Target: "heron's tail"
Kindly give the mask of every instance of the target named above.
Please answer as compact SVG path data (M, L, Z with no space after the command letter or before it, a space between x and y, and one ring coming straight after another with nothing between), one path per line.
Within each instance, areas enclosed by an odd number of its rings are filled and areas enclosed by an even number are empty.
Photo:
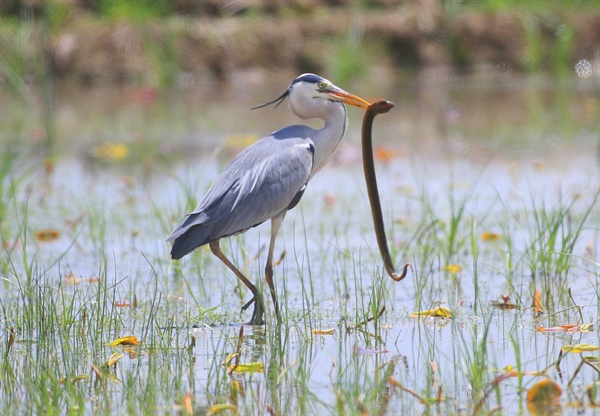
M204 227L201 225L195 225L186 230L186 231L175 238L171 251L171 257L176 260L181 258L195 249L210 242L211 241L209 235L210 231L210 227Z

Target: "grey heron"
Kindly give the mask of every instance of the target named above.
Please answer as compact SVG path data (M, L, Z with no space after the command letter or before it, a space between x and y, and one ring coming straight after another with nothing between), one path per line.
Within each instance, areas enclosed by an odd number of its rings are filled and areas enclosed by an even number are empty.
M273 104L277 106L287 98L291 111L302 119L320 119L325 123L320 130L303 125L294 125L282 128L257 141L242 151L225 169L201 200L198 205L168 237L166 241L174 241L171 252L172 259L179 259L199 247L208 244L213 254L221 260L244 284L252 292L253 298L241 308L245 310L254 302L254 310L249 324L264 324L264 306L262 296L257 288L220 250L219 239L242 233L271 219L271 233L265 270L265 279L268 285L277 317L279 312L273 277L273 254L276 237L286 213L297 205L303 194L310 179L324 167L342 140L348 124L346 104L362 108L368 108L368 102L336 86L326 79L314 74L307 73L296 77L280 97L255 109Z

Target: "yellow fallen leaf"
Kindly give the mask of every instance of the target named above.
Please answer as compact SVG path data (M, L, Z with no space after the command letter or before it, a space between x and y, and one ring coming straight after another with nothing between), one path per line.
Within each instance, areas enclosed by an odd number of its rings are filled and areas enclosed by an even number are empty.
M447 271L454 274L460 273L463 269L461 265L457 264L450 264L446 266L441 268L442 271Z
M264 366L262 362L252 362L243 364L241 363L236 366L234 365L230 366L228 370L229 373L233 372L238 374L249 373L264 373Z
M511 364L508 365L502 369L491 369L491 371L498 372L502 373L500 377L516 377L520 375L535 376L545 376L545 372L531 371L526 371L518 372Z
M71 381L73 383L81 383L90 381L91 377L89 374L82 374L74 377Z
M76 376L69 381L73 384L79 383L88 382L89 382L91 378L92 377L88 374L82 374ZM59 383L64 384L65 384L67 380L66 378L59 379Z
M594 324L592 323L587 323L589 324L584 324L580 327L582 332L592 332L594 329Z
M566 345L562 347L562 352L565 353L571 352L574 353L588 352L592 351L596 351L600 349L600 347L595 345L589 344L577 344L573 345Z
M241 355L240 354L239 352L233 352L235 353L230 353L226 358L223 364L223 366L226 366L231 363L232 360Z
M132 306L131 305L129 302L125 301L118 301L120 302L115 302L114 305L116 307L120 307L124 308Z
M518 305L511 303L507 300L502 302L495 301L491 301L489 302L489 306L495 307L502 310L510 310L517 309Z
M499 234L491 232L483 232L481 236L481 240L487 242L495 241L499 241L502 240L502 236Z
M43 229L36 231L34 234L34 238L39 241L42 242L51 242L59 238L61 233L57 230L53 229Z
M556 414L552 411L559 406L560 397L562 393L561 387L553 381L549 379L545 379L536 383L528 390L526 398L527 398L527 408L531 414Z
M541 297L541 293L537 290L536 289L533 299L534 315L538 316L544 313L544 309L542 303Z
M224 404L218 404L210 406L206 414L208 416L216 414L226 410L231 410L234 415L238 415L238 411L237 407L231 404L227 403L222 403Z
M231 388L230 393L230 402L233 404L237 405L238 401L238 397L245 397L245 394L244 385L239 382L238 380L232 379L230 384Z
M94 156L101 159L111 162L116 162L121 161L127 158L129 153L129 148L125 144L114 142L110 142L94 147L93 152Z
M106 363L106 366L109 367L114 366L118 361L124 357L124 354L120 353L113 353L109 358Z
M186 414L190 416L193 416L194 412L193 411L193 405L192 401L193 397L191 392L187 392L183 399L182 406L182 407Z
M314 335L334 335L335 331L334 327L330 329L321 329L313 330L312 333Z
M104 374L104 378L116 384L121 384L122 382L118 379L116 375L109 372L106 372L102 374Z
M439 306L439 307L434 308L429 310L413 312L411 315L412 318L424 316L441 317L448 318L452 318L452 313L449 308Z
M124 353L128 354L129 358L132 359L138 358L140 354L138 350L138 349L130 347L128 348L124 348L123 351Z
M72 273L69 274L64 276L65 282L68 285L77 285L83 283L98 283L99 281L100 280L96 277L88 278L80 278L76 276Z
M140 345L140 343L135 335L131 336L128 336L119 338L115 340L108 344L109 346L128 345L136 345L134 346Z

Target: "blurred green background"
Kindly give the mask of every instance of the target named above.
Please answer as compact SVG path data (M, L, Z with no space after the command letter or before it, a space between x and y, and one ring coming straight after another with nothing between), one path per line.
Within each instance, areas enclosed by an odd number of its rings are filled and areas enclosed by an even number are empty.
M85 83L112 82L141 83L156 86L168 85L182 75L209 75L226 83L235 72L256 69L274 73L282 71L325 73L339 84L369 75L373 67L395 68L403 71L444 66L470 72L492 65L510 71L567 73L582 59L597 60L600 41L600 2L593 0L318 0L44 0L0 0L0 78L15 88L27 80L49 77Z

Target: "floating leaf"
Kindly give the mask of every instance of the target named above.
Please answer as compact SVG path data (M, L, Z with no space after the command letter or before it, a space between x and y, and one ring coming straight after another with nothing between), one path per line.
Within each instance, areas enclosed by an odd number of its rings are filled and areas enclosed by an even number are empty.
M594 324L592 323L587 323L589 324L585 324L581 325L581 331L584 332L592 332L594 329Z
M226 403L222 403L224 404L218 404L210 406L206 414L208 416L216 414L226 410L231 410L234 415L238 415L238 411L237 407L232 404Z
M540 332L590 332L589 325L592 325L593 330L593 324L578 325L576 324L568 324L566 325L560 325L552 327L537 327L535 331Z
M500 376L509 377L516 377L520 375L535 376L545 376L545 372L531 371L526 371L518 372L511 364L508 365L502 369L493 369L493 371L500 372L503 374Z
M34 238L39 241L42 242L51 242L59 238L61 233L57 230L53 229L43 229L36 231L34 234Z
M450 264L446 266L441 268L442 271L447 271L451 273L456 274L460 273L463 269L461 265L457 264Z
M126 308L124 307L129 307L131 306L129 302L125 301L120 301L122 302L115 302L114 305L116 307L121 307Z
M113 353L109 358L105 364L108 367L114 366L118 361L124 357L124 354L120 353L116 352L118 353Z
M264 373L264 366L262 362L252 362L250 363L241 363L236 366L234 365L230 366L228 370L229 373L233 372L238 374L249 373Z
M510 298L508 296L502 295L501 298L502 298L502 302L494 301L489 302L489 306L496 307L502 310L509 310L516 309L519 307L515 304L509 302Z
M116 384L121 384L121 382L117 377L116 375L109 372L105 372L104 374L104 378Z
M439 306L439 307L434 308L429 310L414 312L411 315L412 318L424 316L441 317L448 318L452 318L452 313L449 308Z
M561 387L556 383L549 379L545 379L534 384L527 392L527 407L531 414L553 414L553 410L559 406L559 402L562 391Z
M487 242L499 241L502 240L502 236L499 234L491 232L483 232L481 236L481 240Z
M140 343L135 335L131 336L127 336L119 338L115 340L108 344L110 346L129 345L136 346L140 344Z
M128 157L129 152L129 148L124 144L116 142L111 142L103 144L93 147L93 154L96 158L104 160L110 162L117 162L122 161Z
M73 384L87 382L91 379L91 376L88 374L82 374L74 377L71 381Z
M541 296L540 292L537 289L533 298L534 315L540 315L544 313L544 309L542 305Z
M129 358L132 359L138 358L138 357L140 354L138 350L138 349L131 347L126 347L128 348L124 348L123 351L124 353L128 354Z
M587 352L596 351L600 349L600 347L595 345L589 344L576 344L574 345L566 345L561 348L563 353L567 353L569 352L576 353Z
M69 381L73 384L88 382L91 378L92 377L88 374L82 374L76 376ZM63 378L59 380L60 385L61 384L65 384L67 380L66 378Z
M563 332L565 331L564 328L558 327L546 327L538 326L540 327L536 327L536 332Z
M77 277L72 273L69 274L64 276L65 282L66 284L71 285L77 285L83 283L98 283L99 281L100 280L96 277L88 278L79 278Z
M323 329L313 330L312 333L314 335L334 335L335 331L334 327L330 329Z

